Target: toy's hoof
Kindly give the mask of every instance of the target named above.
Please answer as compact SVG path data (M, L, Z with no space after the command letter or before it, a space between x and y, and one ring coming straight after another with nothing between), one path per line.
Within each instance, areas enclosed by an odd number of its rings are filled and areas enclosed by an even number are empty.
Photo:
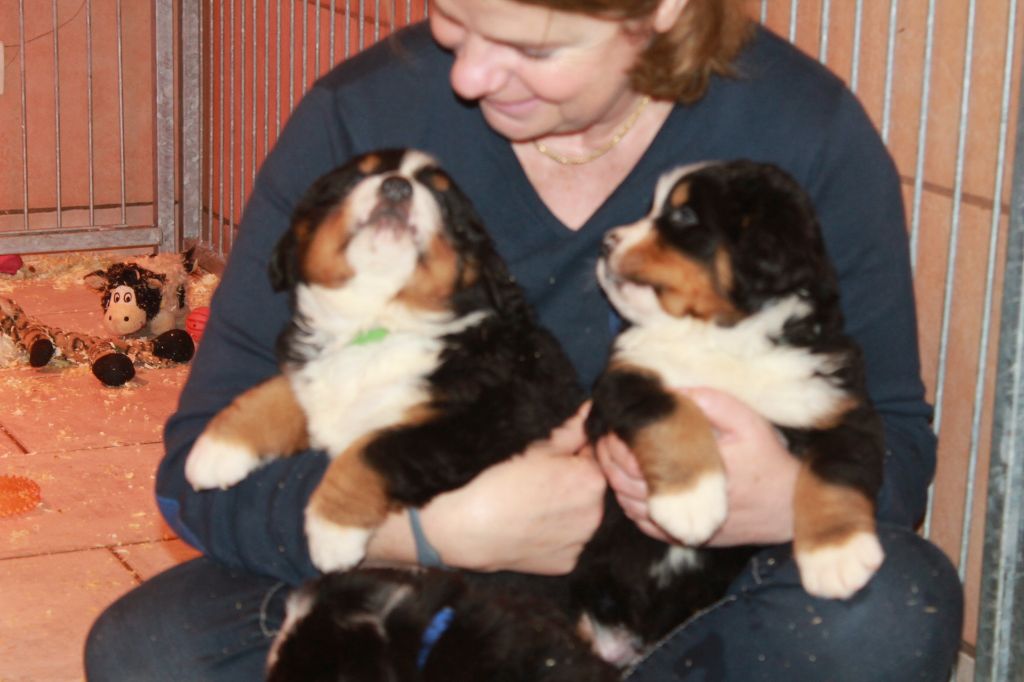
M194 356L195 346L193 339L185 330L173 329L165 332L156 337L153 343L153 352L157 357L177 362L188 362Z
M29 351L29 363L31 367L42 367L48 364L55 352L55 347L49 339L41 338L33 342Z
M110 353L98 359L92 366L92 372L103 384L110 386L121 386L134 377L135 371L132 361L126 355L119 353Z

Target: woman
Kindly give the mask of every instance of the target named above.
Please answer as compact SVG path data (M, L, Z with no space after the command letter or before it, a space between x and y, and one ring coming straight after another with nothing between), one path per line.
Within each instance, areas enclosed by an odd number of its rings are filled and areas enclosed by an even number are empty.
M870 395L886 421L888 456L879 507L880 532L887 559L869 587L848 601L815 600L802 591L788 544L796 463L764 420L733 398L704 388L693 395L716 426L729 477L729 518L711 543L767 546L719 604L675 632L630 674L629 680L724 679L943 679L957 650L962 609L959 582L944 555L909 530L921 518L936 451L919 374L912 292L899 183L894 166L864 112L839 81L787 43L747 23L739 0L432 0L429 26L417 26L339 66L316 85L297 108L258 177L179 410L166 427L167 453L156 482L161 509L176 531L206 555L149 581L108 609L93 628L86 653L89 679L257 679L288 587L314 575L302 534L302 508L325 467L324 457L311 454L275 462L228 491L196 495L183 479L183 459L206 421L233 396L276 371L272 342L288 316L286 299L270 292L264 265L297 199L313 179L357 153L383 147L418 147L436 156L474 202L541 319L564 343L586 386L597 376L612 338L611 312L594 281L593 261L604 231L645 214L656 177L669 168L697 160L743 157L776 163L794 175L813 196L840 279L848 330L865 347ZM647 516L644 487L629 451L613 438L588 447L577 416L519 457L438 498L420 513L425 534L446 564L480 570L508 569L551 574L567 572L598 522L606 479L639 527L658 537L660 532ZM407 517L396 513L374 536L368 552L373 559L415 563L416 545Z

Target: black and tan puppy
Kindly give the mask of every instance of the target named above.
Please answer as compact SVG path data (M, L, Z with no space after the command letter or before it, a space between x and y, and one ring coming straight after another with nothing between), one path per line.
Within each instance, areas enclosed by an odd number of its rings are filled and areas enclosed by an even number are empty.
M609 367L596 384L588 429L594 437L611 430L622 437L635 454L650 488L649 514L663 529L686 545L698 546L713 534L727 516L726 481L712 430L697 405L673 389L698 386L716 387L736 396L773 423L802 462L794 499L794 550L805 589L817 596L846 599L868 582L884 558L875 530L875 498L881 482L884 448L881 424L866 395L861 354L852 340L844 334L835 273L826 254L813 206L798 184L779 168L745 161L683 167L661 177L649 216L607 234L597 276L613 305L631 325L616 339Z
M294 314L278 345L281 374L245 392L212 420L189 454L185 475L197 490L234 485L264 461L312 447L326 451L332 461L306 509L305 528L313 563L323 571L348 568L362 560L369 536L392 509L419 507L440 493L460 487L488 467L521 451L572 416L583 400L573 369L554 337L538 325L466 197L431 157L413 150L391 150L362 155L317 181L297 206L290 229L280 241L270 265L273 286L290 292Z
M358 569L343 573L330 573L289 595L285 623L277 637L268 660L269 682L586 682L611 682L620 678L616 669L593 654L563 612L550 603L522 591L478 588L456 572L434 570L415 572L379 569Z

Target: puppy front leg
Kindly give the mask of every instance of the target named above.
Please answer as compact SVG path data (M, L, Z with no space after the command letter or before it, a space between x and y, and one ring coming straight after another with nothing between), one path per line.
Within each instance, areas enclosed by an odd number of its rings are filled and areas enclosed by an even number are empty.
M268 458L292 454L308 446L308 438L305 414L296 399L286 376L278 375L243 393L213 418L195 443L186 460L185 476L195 489L226 488L237 483Z
M823 598L848 598L864 586L882 563L884 554L876 534L874 504L863 492L849 485L826 481L813 470L809 463L805 462L798 476L795 494L794 521L794 554L800 571L801 581L808 593Z
M364 558L367 543L372 533L384 520L392 505L383 478L364 461L362 444L356 444L332 459L319 485L314 491L306 509L305 528L312 561L316 567L325 572L351 568Z
M654 374L625 364L610 368L594 386L592 409L586 424L587 434L593 441L608 431L616 433L630 448L636 457L649 488L649 509L652 519L671 535L686 544L697 545L707 540L726 518L727 506L724 469L711 426L698 406L687 397L666 389Z
M724 521L727 513L726 479L723 466L711 426L699 407L686 396L673 395L674 406L670 413L638 430L631 445L649 487L648 505L651 518L668 533L686 545L699 545L711 537Z

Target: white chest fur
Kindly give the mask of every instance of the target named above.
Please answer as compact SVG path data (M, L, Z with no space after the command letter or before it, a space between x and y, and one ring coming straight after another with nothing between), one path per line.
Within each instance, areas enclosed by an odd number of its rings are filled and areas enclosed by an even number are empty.
M426 378L437 366L443 345L438 338L407 333L391 333L385 339L362 345L350 345L328 350L289 374L291 385L306 415L312 446L326 450L332 456L339 454L354 441L367 433L394 423L402 418L410 408L425 401L428 396Z
M807 428L834 414L845 393L830 376L836 369L837 358L774 342L788 319L808 313L807 304L794 297L782 300L732 327L723 327L691 318L667 320L626 330L616 341L617 360L656 372L669 388L705 386L725 391L737 397L775 424L798 428Z

